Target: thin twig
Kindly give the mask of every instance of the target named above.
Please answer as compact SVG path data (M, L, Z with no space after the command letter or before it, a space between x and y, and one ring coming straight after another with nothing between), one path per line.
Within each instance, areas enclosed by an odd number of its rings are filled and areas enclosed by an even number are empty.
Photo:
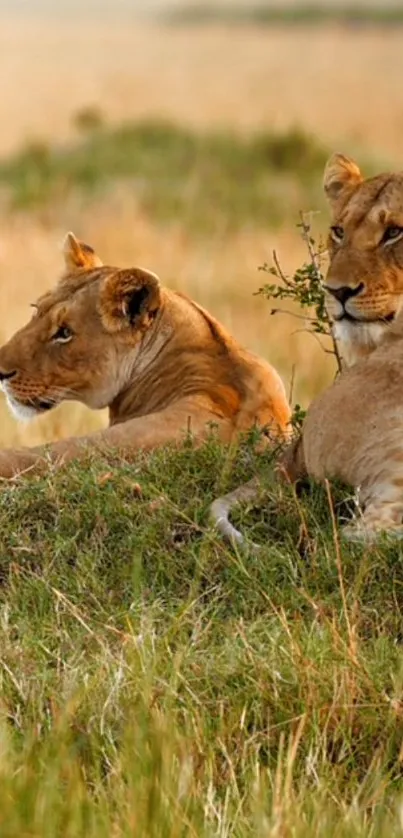
M300 211L302 238L306 245L315 271L316 280L321 284L323 280L319 258L320 252L315 250L313 246L313 241L310 235L310 224L306 222L304 213ZM330 336L333 347L333 352L335 356L339 374L342 370L342 361L337 344L334 336L329 317L327 316L327 320L329 327Z
M310 329L295 329L291 334L293 335L301 333L305 333L310 335L316 340L324 354L334 355L333 349L328 349L322 344L318 333L313 331Z
M293 312L285 309L275 308L276 309L271 309L270 314L273 315L280 313L281 314L286 314L295 318L314 323L316 323L318 318L305 315L300 315Z
M288 279L282 270L279 261L276 250L273 250L272 255L274 265L278 275L286 286L290 288L292 288L292 283Z

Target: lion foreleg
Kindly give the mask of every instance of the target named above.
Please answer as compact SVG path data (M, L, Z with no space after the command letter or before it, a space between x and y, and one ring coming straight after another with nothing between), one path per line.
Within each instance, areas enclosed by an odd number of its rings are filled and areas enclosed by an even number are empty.
M58 467L72 460L81 459L93 452L106 455L111 451L122 456L140 450L149 451L168 444L180 444L188 435L200 441L208 435L210 423L216 424L220 438L224 441L230 441L232 430L231 422L215 417L212 411L200 404L187 399L156 413L134 418L84 437L72 437L46 445L33 448L11 449L0 451L0 477L8 478L27 473L44 473L52 466Z

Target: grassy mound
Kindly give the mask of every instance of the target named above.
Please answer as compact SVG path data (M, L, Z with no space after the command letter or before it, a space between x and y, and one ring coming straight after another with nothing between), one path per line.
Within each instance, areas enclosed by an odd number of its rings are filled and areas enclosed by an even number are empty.
M0 495L0 777L0 831L2 836L148 836L343 836L399 836L403 726L401 633L403 596L402 548L397 546L371 549L340 545L333 528L327 493L315 486L298 500L290 488L275 484L268 455L258 456L250 440L234 455L212 439L200 449L167 450L129 463L88 461L48 476L4 485ZM265 546L260 555L234 554L207 528L206 513L213 496L247 479L256 469L264 475L266 489L261 505L243 511L237 523ZM346 515L340 491L333 498L336 516Z

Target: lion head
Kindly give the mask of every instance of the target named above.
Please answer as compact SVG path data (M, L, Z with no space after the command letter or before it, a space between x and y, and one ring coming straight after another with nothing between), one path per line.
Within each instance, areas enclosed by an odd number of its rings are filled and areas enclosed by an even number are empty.
M142 268L122 269L103 266L91 247L80 242L69 232L64 242L65 272L55 289L41 297L33 306L35 310L31 320L0 349L0 382L10 407L19 418L29 418L49 410L65 400L75 400L95 409L107 407L129 381L141 349L146 344L149 328L157 316L160 304L160 284L156 275Z
M341 351L345 361L349 365L370 352L378 345L388 326L401 310L403 301L403 173L383 174L367 179L363 178L358 167L354 161L340 154L334 154L326 165L324 176L324 189L331 207L332 219L328 239L329 266L325 282L327 308L334 324L334 335L341 345Z

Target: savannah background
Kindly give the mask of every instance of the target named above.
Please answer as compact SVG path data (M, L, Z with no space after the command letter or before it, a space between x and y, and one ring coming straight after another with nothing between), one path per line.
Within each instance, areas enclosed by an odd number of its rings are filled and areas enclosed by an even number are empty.
M143 264L156 271L167 284L187 292L213 312L246 345L274 361L288 385L294 380L293 397L304 404L329 380L333 369L315 339L302 334L300 322L270 315L270 306L252 295L267 279L258 269L276 250L284 271L290 275L307 256L297 228L300 211L312 212L312 230L319 238L329 221L321 189L322 165L331 151L340 150L356 156L368 173L384 166L399 166L403 120L400 81L403 73L402 28L392 23L400 8L361 7L368 23L356 24L357 15L336 5L334 19L326 22L326 4L320 6L324 22L309 24L311 9L280 4L278 21L270 19L271 4L259 7L237 0L207 4L196 7L191 3L88 0L82 3L1 0L0 71L3 84L0 100L0 302L3 313L0 338L4 340L29 317L29 304L58 278L61 268L60 244L67 229L93 244L105 262L121 265ZM100 425L106 418L70 405L29 425L17 425L1 405L2 444L33 443ZM299 26L291 23L299 15Z
M345 491L313 487L301 498L272 481L270 456L256 455L252 438L235 453L217 445L214 436L201 450L164 451L132 462L92 461L41 478L3 483L0 488L0 833L3 838L209 837L399 836L403 834L403 755L402 557L400 545L368 549L340 544L335 523L350 513ZM355 156L366 174L402 165L403 12L399 3L277 3L232 0L198 3L163 0L0 0L0 339L5 341L29 317L29 303L56 281L61 269L60 245L67 229L93 245L106 263L149 266L167 284L190 294L214 313L244 344L269 358L281 372L294 400L304 405L334 376L334 362L298 319L270 314L271 304L253 293L269 278L257 270L276 253L288 276L308 258L298 227L301 211L308 213L317 240L329 222L321 186L323 163L334 149ZM250 477L258 469L266 481L264 501L255 508L237 511L237 523L264 546L259 556L236 554L207 529L207 509L214 495ZM1 445L32 444L101 426L107 418L70 404L30 424L17 424L0 402Z

